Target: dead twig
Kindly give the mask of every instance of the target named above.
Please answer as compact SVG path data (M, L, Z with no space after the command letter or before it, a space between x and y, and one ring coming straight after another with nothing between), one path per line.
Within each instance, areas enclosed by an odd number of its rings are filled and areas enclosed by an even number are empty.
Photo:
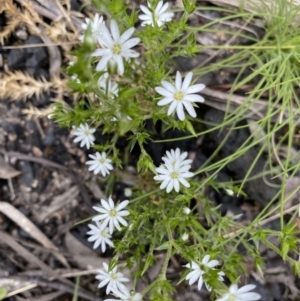
M197 69L201 68L211 61L213 59L219 55L221 55L224 51L223 49L219 49L219 50L215 52L206 59L199 64L195 67L193 68ZM247 28L247 26L250 22L252 19L253 18L249 18L237 32L237 33L230 38L225 44L227 46L233 43L233 42L243 30ZM198 14L196 11L195 14Z
M78 187L77 186L73 186L65 192L64 193L53 198L52 202L51 200L51 205L44 207L43 207L35 213L36 217L36 219L40 222L44 221L47 218L51 216L57 211L68 204L73 200L76 198L79 193Z
M248 108L244 115L248 115L249 113L248 119L256 120L264 118L268 109L268 102L260 99L256 100L251 100L247 97L235 95L236 94L226 93L222 92L208 88L203 89L200 93L205 96L205 104L217 109L226 112L224 111L232 112L238 107L247 101L248 103ZM282 113L284 118L288 119L290 117L287 109ZM277 122L279 114L272 116L272 122ZM300 113L294 116L294 119L298 121L300 117ZM278 105L274 105L274 110L280 109Z
M54 292L42 295L42 296L35 297L30 299L31 300L26 299L26 301L50 301L55 300L62 295L66 293L63 291L57 291L55 292Z
M0 48L2 49L21 49L30 48L43 47L56 46L71 45L75 45L80 43L80 41L71 41L73 42L68 42L52 43L48 44L46 43L42 44L40 43L24 45L12 46L4 46Z
M30 281L38 285L43 286L51 287L58 290L66 292L73 293L75 288L74 283L69 280L64 278L58 273L35 256L30 252L22 246L11 236L0 230L0 244L8 246L14 250L22 257L27 261L32 264L37 266L42 269L45 274L51 277L51 279L56 279L62 282L55 282L37 279L35 280L30 279ZM96 297L87 291L79 287L78 294L79 296L88 300L95 301L101 301L103 300Z
M74 284L70 281L65 279L58 274L51 268L35 256L21 245L11 236L2 231L0 231L0 241L2 245L6 245L13 249L15 251L28 262L40 268L44 271L46 275L54 277L55 279L59 279L61 281L66 284L74 287Z
M23 287L17 290L11 292L7 294L7 297L14 296L17 294L21 293L38 286L49 287L54 289L60 292L73 294L74 293L74 289L73 285L71 286L58 282L46 280L39 277L29 277L19 276L15 276L8 279L26 283L26 286ZM78 295L82 298L86 300L95 301L102 301L102 299L85 290L79 289L78 291ZM42 297L37 297L36 299L32 299L29 301L35 300L39 300L37 301L43 300ZM54 300L52 299L46 299L49 300ZM58 292L55 293L58 294Z
M43 158L34 157L32 156L16 152L7 152L3 149L0 148L0 153L4 154L10 157L14 157L20 160L22 160L34 162L63 171L70 175L72 179L78 186L81 194L84 200L84 201L88 207L91 214L93 214L93 210L91 201L87 191L85 187L81 181L75 173L67 168L61 165Z
M61 18L65 20L64 15L57 6L55 2L51 1L44 1L38 0L39 4L35 1L29 0L15 0L22 5L29 3L38 14L51 20L55 21ZM67 21L67 25L70 30L81 30L81 25L82 21L78 18L76 16L72 15L70 18L71 23L66 20Z
M49 248L50 248L54 251L53 254L64 266L69 267L70 267L67 261L64 257L64 256L60 254L55 252L60 250L53 244L51 240L40 231L29 219L18 210L10 204L6 202L1 202L0 200L0 212L7 216L7 217L13 221L33 238L43 245L44 247Z
M44 43L48 45L47 48L48 48L49 58L49 71L51 78L59 77L62 61L60 52L57 46L53 45L51 40L44 34L44 31L42 27L40 25L39 27L42 33L40 36L40 37Z

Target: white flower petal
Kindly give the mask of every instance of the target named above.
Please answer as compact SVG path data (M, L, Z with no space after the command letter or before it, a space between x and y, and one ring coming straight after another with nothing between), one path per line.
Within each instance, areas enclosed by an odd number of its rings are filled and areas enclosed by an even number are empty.
M168 110L168 113L166 114L171 115L177 107L179 103L178 103L174 101L173 101L170 106Z
M181 90L182 80L182 79L181 75L179 71L176 72L175 87L177 91Z
M203 278L201 275L198 282L198 290L202 290L201 289L203 285Z
M126 41L131 37L135 30L135 29L136 28L132 27L128 29L121 35L119 42L121 44L122 44Z
M163 1L159 1L159 3L158 3L156 8L155 9L155 13L158 14L163 5Z
M124 208L129 204L129 201L127 200L125 200L123 201L117 205L116 210L117 211L119 211Z
M118 73L121 75L123 75L124 71L124 67L123 60L121 56L116 56L115 58L118 68Z
M173 101L174 98L173 93L164 88L160 87L156 87L155 89L157 93L161 94L159 95L163 95L163 96L172 98Z
M185 77L185 78L182 84L182 88L181 88L184 93L189 93L185 90L188 90L188 88L190 85L193 75L192 71L191 73L190 71Z
M98 63L96 67L96 71L101 71L106 69L107 67L108 61L111 59L112 55L111 54L103 56L99 62Z
M202 91L205 87L205 85L203 84L195 84L197 85L193 85L186 89L185 92L186 94L190 94L195 93Z
M112 36L114 40L114 41L118 41L120 37L120 34L118 26L115 20L111 20L110 27Z
M191 285L195 283L200 276L201 278L201 273L198 271L194 271L192 272L188 275L192 275L188 278L187 276L186 279L189 280L189 285Z
M179 182L178 179L176 179L172 182L174 183L174 188L176 192L179 192L180 188Z
M218 265L219 265L219 261L217 260L212 260L206 264L207 267L212 268Z
M166 192L168 193L173 189L174 185L174 181L170 181L168 185L167 184Z
M123 44L123 48L126 49L128 49L136 46L140 41L140 39L138 38L134 38L130 39Z
M176 92L176 90L175 86L174 86L168 82L163 80L162 82L162 86L168 91L172 93L172 94Z
M184 98L185 101L196 102L202 102L200 103L204 102L204 98L202 96L194 94L189 94L191 95L186 95Z
M166 178L161 184L160 189L162 189L166 188L171 180L172 179Z
M180 101L177 106L177 110L176 110L178 118L182 121L185 119L185 116L182 103Z
M170 97L166 97L161 100L157 103L158 104L156 105L163 106L167 104L168 104L173 101L173 98L169 96Z
M241 293L249 292L250 291L256 288L256 285L251 284L247 284L249 285L246 285L238 289L236 292L240 294Z
M180 177L179 180L179 182L183 185L188 188L189 186L190 188L190 185L185 179Z
M196 113L194 108L190 102L184 101L183 104L185 108L188 112L191 117L196 117Z
M151 15L151 13L149 9L145 6L144 5L140 5L140 9L147 15Z

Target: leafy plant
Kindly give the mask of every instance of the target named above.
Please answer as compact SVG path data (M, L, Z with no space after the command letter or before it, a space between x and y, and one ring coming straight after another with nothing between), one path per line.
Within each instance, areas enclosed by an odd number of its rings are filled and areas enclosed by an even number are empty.
M183 1L185 7L176 10L178 20L162 17L162 2L150 1L150 8L141 7L147 17L139 17L151 24L138 32L133 27L139 14L133 10L129 15L124 1L94 1L95 6L111 16L105 25L101 24L98 31L90 20L81 46L74 53L78 60L66 70L73 76L69 85L78 96L74 105L56 104L51 117L66 127L76 126L77 141L102 153L89 169L96 174L101 171L104 177L112 163L123 168L130 151L137 145L140 149L140 156L137 163L138 180L132 200L120 202L115 208L115 201L106 194L108 201L101 199L101 206L96 209L100 214L92 219L100 223L92 228L90 241L95 241L95 245L114 245L116 254L100 279L108 284L107 290L122 300L139 300L146 296L151 300L169 300L175 290L168 278L167 269L172 256L178 256L188 269L183 272L180 281L187 280L192 284L197 281L199 290L204 282L213 297L225 294L228 290L223 282L225 276L232 283L230 291L235 298L244 292L246 298L253 286L249 285L240 291L236 285L241 274L246 272L242 263L245 258L237 249L242 248L247 256L253 261L258 271L263 274L263 260L259 252L259 245L263 243L292 265L295 272L299 275L299 262L292 257L298 253L299 238L294 215L287 221L285 217L285 203L296 193L297 188L288 195L285 190L289 179L298 173L299 164L292 155L292 149L298 125L299 107L298 93L299 81L299 28L295 22L300 8L283 0L278 1L276 6L270 8L265 4L261 13L245 12L235 12L218 8L196 6L195 2ZM229 217L222 216L217 206L208 199L206 191L209 186L217 191L223 189L231 194L243 194L244 185L253 179L268 176L280 179L281 183L278 192L249 225L241 225L237 216ZM235 70L239 68L238 73L230 88L223 121L219 124L212 124L208 130L203 130L203 121L195 117L191 103L199 101L203 85L191 83L192 77L223 70ZM164 143L203 136L212 131L219 131L223 138L218 148L204 164L194 173L190 172L191 160L187 159L187 154L176 149L166 153L160 167L156 167L146 149L146 143ZM223 34L248 40L246 45L199 45L196 40L197 33L215 33L221 30L214 26L238 19L247 20L264 20L264 36L255 36L249 31L224 30ZM141 293L130 292L122 287L122 275L115 270L119 259L125 260L127 267L131 269L135 284L155 262L157 254L163 254L164 260L159 276ZM176 70L175 57L191 57L205 48L230 52L225 57L182 76ZM214 178L227 165L240 158L253 147L258 150L243 180L219 184ZM233 132L248 127L251 133L235 152L219 160L215 158ZM208 10L222 11L223 17L196 28L189 25L189 15ZM184 133L183 137L153 141L159 123L162 133L176 129ZM280 232L262 227L266 222L276 218L278 210L281 228ZM268 156L268 164L260 174L252 174L260 156ZM99 146L92 135L96 128L106 137L106 143ZM244 90L245 86L251 87L236 107L233 101L237 94ZM125 137L130 142L121 152L118 148L118 142ZM118 238L111 242L111 235L116 228L120 230L120 223L123 227ZM270 236L276 237L281 247L276 246L269 241ZM280 156L280 148L287 146L285 156ZM113 174L109 176L108 184L113 186ZM153 178L161 183L158 190ZM195 175L202 175L201 182L196 179ZM259 298L258 294L252 293L253 298ZM157 26L162 19L163 26ZM119 24L114 21L118 16Z

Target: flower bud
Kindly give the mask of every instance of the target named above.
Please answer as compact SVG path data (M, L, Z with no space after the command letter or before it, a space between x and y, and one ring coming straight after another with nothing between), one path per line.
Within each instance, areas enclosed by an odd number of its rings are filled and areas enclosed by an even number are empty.
M187 241L189 238L189 237L188 233L184 233L181 238L183 241Z
M234 194L234 192L230 189L225 189L226 192L229 196L233 196Z
M131 197L132 195L132 190L129 188L125 188L124 191L124 195L127 197Z
M190 208L186 207L183 207L183 213L187 215L191 212Z

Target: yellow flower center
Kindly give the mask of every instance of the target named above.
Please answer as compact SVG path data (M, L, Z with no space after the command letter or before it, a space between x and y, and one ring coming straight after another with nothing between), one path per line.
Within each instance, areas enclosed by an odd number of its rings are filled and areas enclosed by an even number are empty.
M106 235L105 231L100 231L100 235L101 237L105 237Z
M170 176L172 179L177 179L178 177L178 173L176 172L172 172Z
M110 210L109 214L112 218L113 217L117 215L117 213L113 208L112 210Z
M84 134L87 136L91 135L90 134L89 130L85 130Z
M174 99L178 101L182 101L184 97L184 93L183 95L182 91L177 91L179 92L174 93Z
M116 278L117 280L117 274L113 273L111 275L111 279L115 280Z
M236 301L236 299L235 295L230 294L227 300L230 301Z
M121 45L119 44L115 44L112 49L113 54L118 55L121 53Z
M105 160L106 159L103 158L99 159L99 162L102 164L106 163L105 162Z

